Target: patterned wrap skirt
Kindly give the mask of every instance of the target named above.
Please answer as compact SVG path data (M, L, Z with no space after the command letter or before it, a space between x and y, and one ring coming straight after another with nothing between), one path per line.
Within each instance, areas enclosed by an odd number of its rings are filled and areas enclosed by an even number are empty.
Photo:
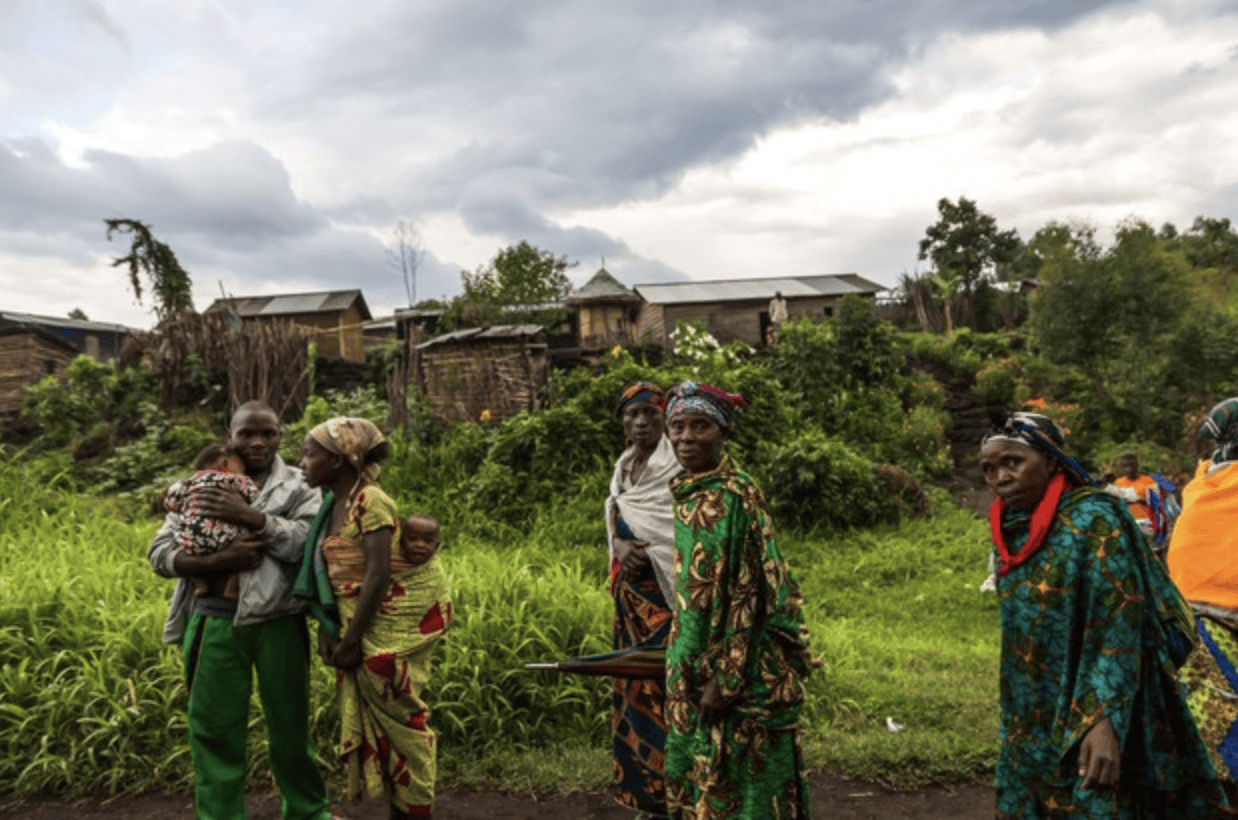
M615 678L613 683L612 712L614 784L616 799L623 805L659 816L666 815L665 790L663 776L667 727L664 715L665 681ZM614 649L642 646L666 647L672 615L651 568L646 568L639 577L617 584L615 591Z
M423 564L393 577L390 591L363 636L363 662L359 667L339 673L339 704L341 720L341 744L339 752L348 774L347 797L358 799L364 790L372 797L384 799L411 816L431 816L436 771L435 734L428 726L428 710L421 693L430 676L434 645L450 626L452 616L448 578L437 556ZM341 597L337 599L345 629L356 611L356 597Z

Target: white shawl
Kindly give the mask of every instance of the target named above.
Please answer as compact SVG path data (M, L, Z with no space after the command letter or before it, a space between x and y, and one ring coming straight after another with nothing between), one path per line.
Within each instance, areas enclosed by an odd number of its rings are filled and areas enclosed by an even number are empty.
M629 447L618 459L612 477L605 512L608 535L609 564L615 557L615 528L610 512L612 504L616 504L623 519L636 537L649 543L645 553L650 557L655 576L670 608L675 609L674 552L674 502L669 486L670 480L684 470L676 458L668 438L663 434L636 484L624 490L624 471L636 453L635 447Z

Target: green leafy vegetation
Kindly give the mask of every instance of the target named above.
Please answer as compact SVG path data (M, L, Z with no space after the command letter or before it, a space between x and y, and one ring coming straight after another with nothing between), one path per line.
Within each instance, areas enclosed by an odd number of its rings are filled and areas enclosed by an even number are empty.
M411 399L409 428L395 433L382 482L405 513L426 512L440 518L459 619L440 651L429 697L441 736L440 771L449 783L543 789L598 787L609 779L607 681L525 672L524 663L607 650L613 606L605 590L603 503L613 459L624 446L613 403L623 385L644 378L667 386L691 378L744 394L751 401L727 446L735 460L758 479L772 504L779 541L803 585L814 649L823 664L812 679L804 729L809 762L857 777L907 785L956 782L984 775L997 757L997 602L979 593L989 549L985 522L954 506L931 482L952 472L947 408L964 401L1041 409L1067 427L1070 449L1097 475L1111 469L1120 452L1138 450L1144 468L1172 474L1190 467L1200 411L1234 389L1238 367L1230 342L1238 328L1232 279L1238 271L1238 239L1227 221L1200 219L1186 233L1129 222L1104 249L1087 226L1048 225L1008 255L1005 245L956 277L956 315L974 326L1007 326L1000 334L964 327L942 335L906 332L876 318L867 304L847 299L830 322L787 321L772 350L717 344L700 325L677 328L675 353L648 362L639 351L616 351L591 368L551 373L536 411L490 425L436 426L424 404ZM223 419L208 412L160 412L158 385L142 367L122 371L79 358L64 383L49 379L26 392L23 419L34 438L0 454L0 792L80 792L185 787L192 775L185 738L185 692L178 652L158 643L171 584L150 572L143 555L157 524L146 506L204 443L222 434ZM307 429L333 415L360 415L382 424L389 415L381 389L312 395L302 419L288 425L282 453L295 462ZM332 671L314 664L314 741L333 777L336 720ZM884 480L894 466L927 486L934 517L923 520ZM1000 317L985 293L995 279L1037 278L1033 295L1004 290ZM250 777L268 783L261 715L255 704ZM941 239L987 225L977 210L956 226L962 201L943 217ZM549 281L563 261L531 248L532 255L496 261L551 264L532 279ZM476 283L480 292L501 286L498 264ZM1032 310L1030 323L1019 328L1012 305Z
M85 792L186 788L191 777L184 712L186 694L178 650L159 643L171 583L151 574L143 555L158 523L154 518L131 523L116 513L114 502L77 495L67 477L46 481L9 459L0 472L0 790L0 792ZM811 763L899 783L952 782L981 775L996 755L996 624L994 603L975 591L985 574L985 528L967 513L947 512L935 520L861 531L842 538L783 534L783 545L804 585L815 652L824 662L812 679L806 734ZM444 561L452 578L457 621L440 650L428 696L441 740L441 771L448 782L544 789L599 787L608 777L608 683L599 679L526 672L524 663L608 650L613 605L605 590L603 482L591 481L581 495L542 505L520 530L462 518L445 528ZM314 662L312 728L324 766L339 780L330 751L337 738L333 671ZM251 778L269 783L262 718L255 698L250 745ZM438 504L394 483L403 509L440 509ZM896 735L884 728L887 715L908 728Z

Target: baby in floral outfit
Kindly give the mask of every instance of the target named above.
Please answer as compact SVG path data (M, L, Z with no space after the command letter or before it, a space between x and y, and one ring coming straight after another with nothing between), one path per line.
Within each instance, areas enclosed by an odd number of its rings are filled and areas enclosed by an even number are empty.
M248 503L253 504L261 491L245 473L243 461L240 456L224 444L212 444L203 449L195 459L195 475L170 485L165 495L164 504L167 510L179 514L179 525L173 535L178 549L193 555L211 554L227 547L245 528L232 523L202 515L194 501L198 490L209 487L238 492ZM222 593L223 598L236 599L239 594L239 576L232 572L226 579ZM209 579L192 577L195 597L207 597L210 589Z

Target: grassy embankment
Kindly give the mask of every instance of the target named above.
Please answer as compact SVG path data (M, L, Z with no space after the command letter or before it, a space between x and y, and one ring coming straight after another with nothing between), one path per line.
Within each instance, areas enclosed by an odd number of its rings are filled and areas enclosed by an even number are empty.
M157 521L127 519L122 502L76 496L63 477L39 476L12 462L0 464L0 794L45 791L80 793L185 787L191 777L184 718L185 691L177 652L159 642L170 584L150 573L143 556ZM814 649L824 663L811 682L804 741L810 762L858 777L905 785L966 780L983 774L996 755L998 638L995 601L976 592L985 574L986 535L983 523L942 500L936 519L838 537L784 534L780 541L803 585ZM432 722L441 733L440 771L446 783L546 790L599 787L609 779L606 681L526 673L523 663L608 649L611 604L603 589L601 502L604 482L597 480L569 504L542 512L526 532L446 516L449 545L442 555L454 582L458 621L436 660ZM318 746L328 758L335 732L332 673L314 661L312 718ZM264 731L251 731L251 774L257 780L267 779ZM406 507L436 511L431 499L397 499ZM900 733L887 731L886 716L907 727ZM255 701L254 729L263 721Z

